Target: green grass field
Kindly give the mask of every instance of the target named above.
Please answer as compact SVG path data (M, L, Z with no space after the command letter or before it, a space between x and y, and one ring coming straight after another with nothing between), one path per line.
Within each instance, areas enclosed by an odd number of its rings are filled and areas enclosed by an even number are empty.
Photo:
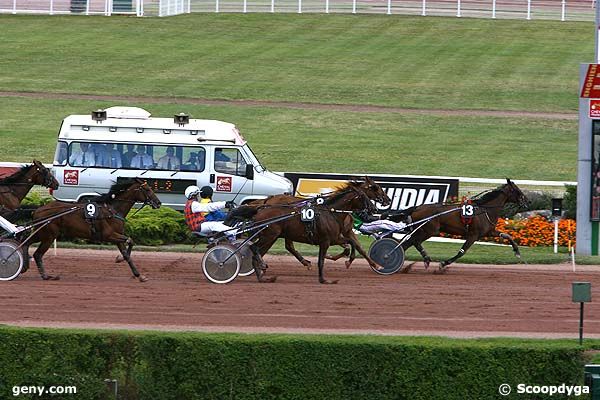
M43 16L0 16L2 39L0 43L0 90L171 96L219 99L253 99L348 104L371 104L417 108L517 110L538 111L573 111L577 109L578 65L594 58L593 24L585 23L371 15L193 14L161 19L155 18Z

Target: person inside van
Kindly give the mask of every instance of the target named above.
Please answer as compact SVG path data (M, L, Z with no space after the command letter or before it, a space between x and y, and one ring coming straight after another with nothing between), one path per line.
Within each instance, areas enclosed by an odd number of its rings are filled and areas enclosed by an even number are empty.
M124 153L122 159L122 165L128 166L132 165L131 164L132 159L138 154L134 151L134 145L132 144L127 144L127 152Z
M94 153L95 161L95 165L98 166L105 166L106 164L106 149L104 145L103 144L99 144L95 143L97 144L92 144L90 147Z
M163 170L178 170L180 167L180 162L178 157L174 155L175 151L174 147L170 146L166 149L166 154L158 160L157 168Z
M105 147L106 152L105 153L105 157L103 166L114 168L122 168L122 160L120 152L114 148L114 143L108 143Z
M90 148L89 143L79 143L80 151L72 153L69 161L70 165L74 166L85 167L95 166L95 157L94 153Z
M192 232L198 232L204 235L210 235L214 233L226 231L228 236L235 236L235 230L230 226L223 224L227 214L220 210L224 208L233 208L233 202L229 201L226 202L222 201L218 202L212 201L213 189L209 186L205 186L200 189L196 186L188 186L185 191L185 195L187 199L184 209L184 215L186 223Z
M182 169L189 171L199 171L203 170L203 165L200 164L198 158L198 154L195 152L191 152L188 160L186 164L182 166Z
M150 155L146 153L146 147L143 145L137 145L137 154L133 158L130 165L132 168L147 169L153 168L154 162Z

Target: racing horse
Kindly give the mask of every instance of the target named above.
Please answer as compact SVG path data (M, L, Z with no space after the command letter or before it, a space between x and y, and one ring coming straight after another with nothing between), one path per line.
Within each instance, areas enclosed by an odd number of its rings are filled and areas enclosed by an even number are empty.
M130 256L133 245L132 239L124 234L125 226L125 218L136 202L142 202L144 206L148 204L155 209L160 207L161 203L150 187L143 180L136 178L112 185L108 193L93 198L93 202L80 202L76 203L55 201L40 207L34 212L34 222L48 220L31 236L30 242L41 242L33 256L41 276L45 280L58 278L46 274L42 258L56 238L61 234L67 238L80 238L98 242L106 242L116 244L123 258L118 257L116 262L127 261L134 276L144 283L148 279L139 273ZM64 216L52 219L53 216L65 212Z
M323 204L302 203L298 204L267 204L260 206L242 206L230 212L230 218L235 219L237 215L252 216L252 220L258 225L265 221L272 221L279 217L288 217L276 222L268 222L257 235L257 239L250 247L253 253L253 265L259 282L272 282L277 277L264 278L265 265L262 258L280 237L291 241L311 244L319 246L318 266L319 270L319 282L327 284L338 282L326 280L323 273L324 261L327 250L331 245L341 245L350 244L358 250L374 269L382 268L371 260L367 253L363 250L356 237L351 231L353 221L348 212L366 210L373 213L377 210L371 201L363 191L349 188L345 186L332 193L324 199ZM313 217L303 221L305 206L314 211ZM347 204L347 210L333 209L332 204ZM253 213L246 213L251 209ZM345 236L348 231L351 235Z
M46 168L40 161L34 160L32 164L23 166L18 170L12 174L0 180L0 215L4 214L2 209L13 210L18 208L22 201L34 185L41 185L53 189L58 189L59 184L48 168Z
M343 194L361 191L371 200L375 201L383 206L388 206L392 200L388 197L379 184L366 175L364 181L350 181L336 191L321 196L327 203L329 207L341 210L350 210L350 204L351 198L347 196L342 196ZM281 194L268 197L267 199L254 201L250 205L286 205L292 207L305 204L310 201L315 200ZM326 256L326 258L336 260L344 256L350 255L350 259L345 263L348 268L354 259L354 252L355 248L352 243L359 243L351 228L343 235L353 239L348 244L343 245L345 251L334 257ZM285 237L285 248L290 253L303 265L309 269L311 268L311 262L303 257L295 248L291 239Z
M431 204L418 206L404 210L396 215L391 215L389 218L397 222L404 221L408 215L412 221L420 221L432 217L429 221L424 222L422 226L417 223L410 239L403 243L404 251L413 245L419 252L423 258L426 269L432 260L426 252L422 245L425 240L442 232L448 234L462 236L465 240L464 244L456 255L449 259L441 261L437 272L443 273L447 271L448 266L464 255L474 242L484 237L499 237L508 241L511 245L516 257L520 258L519 248L511 236L496 230L496 224L502 209L508 202L525 208L529 203L527 198L514 182L507 178L507 183L497 188L481 194L472 199L472 215L469 223L465 225L461 216L461 208L455 204ZM402 273L410 270L411 264L403 269Z

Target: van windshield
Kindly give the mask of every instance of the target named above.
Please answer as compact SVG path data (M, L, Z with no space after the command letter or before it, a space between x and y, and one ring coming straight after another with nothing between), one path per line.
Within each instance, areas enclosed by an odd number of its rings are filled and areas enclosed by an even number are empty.
M193 147L170 145L150 145L133 143L89 142L73 142L68 145L68 152L66 143L60 141L55 156L55 164L65 166L68 154L68 165L75 167L88 167L134 169L147 169L173 171L203 171L205 167L205 148L198 146Z
M246 153L250 159L250 163L253 164L257 172L263 172L265 169L261 164L260 162L254 154L250 147L247 144L243 146L245 153Z

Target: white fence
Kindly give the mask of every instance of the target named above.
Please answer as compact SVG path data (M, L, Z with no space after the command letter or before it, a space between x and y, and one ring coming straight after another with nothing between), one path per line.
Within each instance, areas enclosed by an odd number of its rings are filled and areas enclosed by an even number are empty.
M122 14L130 14L140 16L166 16L192 12L279 13L360 13L435 16L518 19L537 19L571 21L595 21L594 1L588 0L364 0L0 0L0 13L82 14L86 15L99 14L103 15Z

